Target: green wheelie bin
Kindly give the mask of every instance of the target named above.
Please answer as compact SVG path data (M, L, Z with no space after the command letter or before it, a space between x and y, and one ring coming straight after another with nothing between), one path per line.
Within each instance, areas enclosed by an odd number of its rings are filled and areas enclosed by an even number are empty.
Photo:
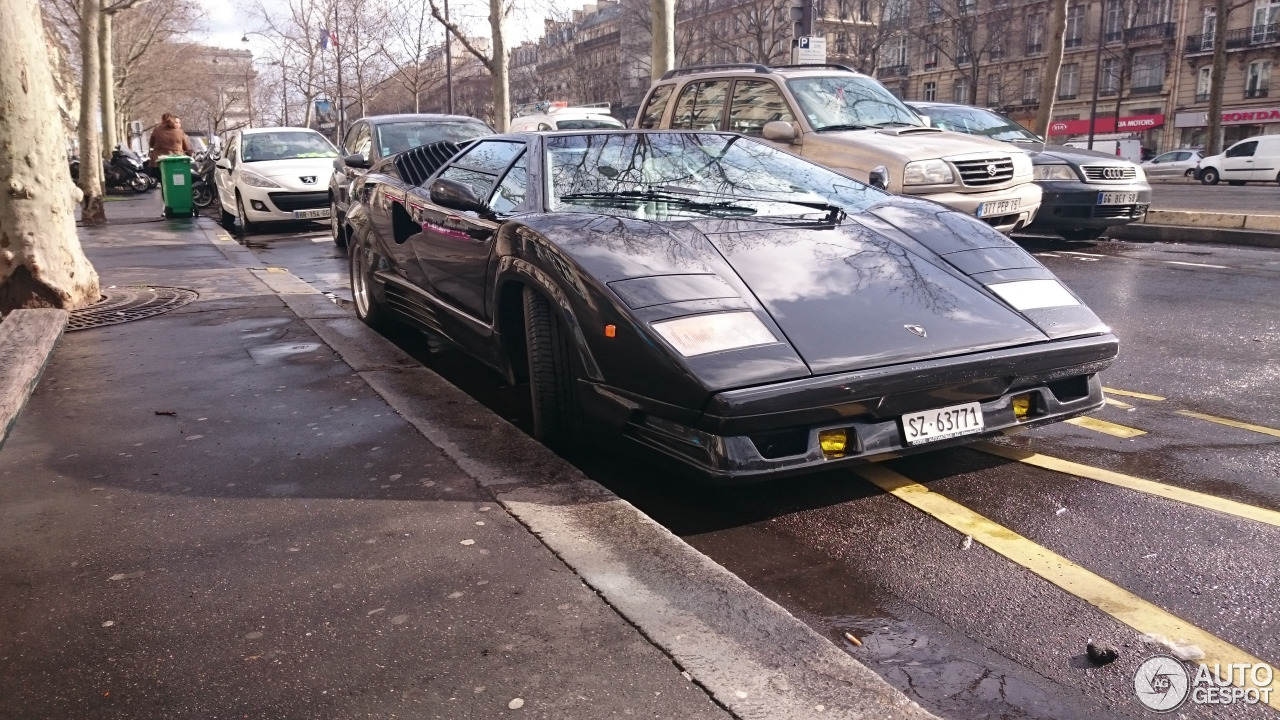
M194 206L192 196L191 158L185 155L177 154L163 156L158 159L161 177L162 198L164 206L164 217L194 217Z

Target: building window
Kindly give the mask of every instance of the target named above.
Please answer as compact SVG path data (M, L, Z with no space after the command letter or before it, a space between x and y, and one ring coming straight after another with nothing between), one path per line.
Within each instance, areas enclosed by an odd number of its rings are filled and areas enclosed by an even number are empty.
M890 40L887 49L887 65L894 66L905 66L909 63L907 59L908 55L907 38L905 34L899 34Z
M928 0L928 7L927 11L929 21L937 21L942 17L943 13L941 2L941 0Z
M1024 71L1023 76L1023 104L1037 104L1039 95L1040 83L1039 70L1029 69Z
M988 50L989 58L993 60L1003 59L1004 55L1004 34L998 34L993 37L991 36Z
M1029 13L1026 18L1026 54L1030 55L1042 52L1043 48L1044 24L1044 14L1037 12L1035 13Z
M1133 79L1131 85L1130 94L1154 94L1162 90L1165 73L1165 55L1161 52L1136 55L1133 62Z
M936 82L924 82L924 100L928 102L932 102L936 100Z
M838 55L847 55L849 46L848 35L846 32L840 32L836 34L835 41L835 50Z
M1085 29L1085 8L1083 4L1077 4L1068 8L1066 23L1066 30L1064 43L1066 48L1082 47Z
M936 68L938 64L939 53L938 46L938 39L936 35L929 35L926 37L925 62L925 68L928 69Z
M976 0L957 0L959 7L960 14L965 15L972 14L976 7Z
M953 102L966 104L970 103L970 82L968 78L959 78L955 80L953 88Z
M863 22L871 22L871 15L870 0L859 0L859 8L858 19Z
M1204 9L1202 23L1202 33L1200 37L1200 50L1211 50L1214 42L1214 36L1216 32L1216 8L1209 7Z
M970 62L970 37L962 30L958 30L956 37L956 54L955 61L957 65L962 65Z
M1123 38L1124 22L1124 5L1122 0L1112 0L1107 3L1104 18L1104 29L1105 41L1109 43L1119 41Z
M1212 66L1204 66L1199 69L1197 76L1197 81L1195 101L1196 103L1208 102L1212 87Z
M1069 63L1061 66L1059 75L1058 100L1071 100L1076 98L1079 89L1080 73L1080 67L1078 63Z
M1269 78L1272 64L1272 60L1260 60L1250 63L1246 77L1245 98L1264 98L1268 96Z
M987 99L987 104L994 106L999 106L1002 104L1001 81L1001 76L997 73L989 73L987 76L987 84L988 88Z
M1255 43L1274 42L1277 38L1277 31L1280 26L1280 0L1257 0L1254 14L1251 41Z
M1119 61L1115 58L1105 58L1102 62L1099 79L1099 94L1103 96L1113 96L1118 94L1119 90L1121 66Z

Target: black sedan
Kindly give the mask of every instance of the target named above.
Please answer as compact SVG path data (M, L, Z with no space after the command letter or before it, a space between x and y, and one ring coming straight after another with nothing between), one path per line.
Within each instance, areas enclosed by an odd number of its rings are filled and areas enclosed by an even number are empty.
M367 117L357 121L349 128L340 151L340 155L335 161L329 189L331 234L336 245L345 248L348 238L345 218L350 200L349 191L352 181L357 180L371 166L385 158L408 149L442 141L459 142L493 134L493 130L481 120L465 116L437 114L394 114Z
M1066 146L1046 145L1043 140L1017 123L992 111L965 105L929 102L908 103L918 114L928 117L933 126L953 131L981 135L1017 144L1031 155L1035 180L1043 192L1041 205L1032 223L1022 231L1029 234L1051 234L1070 240L1093 240L1105 234L1107 228L1130 223L1143 218L1151 201L1151 189L1140 166L1124 159L1103 153Z
M1117 341L1106 325L1032 256L983 222L927 201L893 196L741 135L707 132L583 131L491 136L458 148L441 144L410 150L371 168L349 213L351 282L357 316L374 327L394 319L446 337L514 383L529 383L536 436L553 447L576 445L591 431L613 432L721 480L741 482L937 447L1054 422L1095 410L1104 403L1098 374L1117 356Z

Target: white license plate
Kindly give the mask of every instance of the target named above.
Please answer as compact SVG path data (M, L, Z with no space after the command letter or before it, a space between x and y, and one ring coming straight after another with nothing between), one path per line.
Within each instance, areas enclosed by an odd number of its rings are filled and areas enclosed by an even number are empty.
M1020 198L984 202L979 205L976 215L978 217L985 217L1005 215L1015 212L1019 209L1020 203Z
M912 445L977 433L984 429L984 420L980 403L974 402L903 415L902 420L903 433L907 444Z
M330 215L330 210L327 208L319 208L321 209L300 210L292 212L295 219L309 219L328 218Z
M1099 205L1114 205L1135 204L1138 200L1138 192L1099 192L1097 203Z

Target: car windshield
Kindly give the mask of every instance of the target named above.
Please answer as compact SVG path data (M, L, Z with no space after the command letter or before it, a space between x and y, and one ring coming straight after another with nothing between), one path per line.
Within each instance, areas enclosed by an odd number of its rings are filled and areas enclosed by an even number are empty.
M921 121L893 95L875 80L857 75L832 75L828 76L794 78L786 83L815 131L894 126L921 126Z
M760 217L835 215L840 211L854 213L885 198L882 192L746 137L714 133L618 133L549 136L546 142L550 211L603 213L652 220L672 220L699 217Z
M922 107L921 112L929 117L933 126L940 129L969 134L986 136L999 141L1012 142L1025 141L1039 143L1041 139L1022 126L996 113L978 108L962 107Z
M621 129L625 127L621 122L607 115L597 115L586 118L568 119L557 119L556 125L559 130L605 129Z
M481 121L458 121L431 122L413 121L376 125L377 143L383 157L421 146L443 141L457 143L492 134L492 130Z
M339 154L330 142L316 132L275 132L246 135L243 140L243 149L241 158L244 163L309 158L332 158Z

